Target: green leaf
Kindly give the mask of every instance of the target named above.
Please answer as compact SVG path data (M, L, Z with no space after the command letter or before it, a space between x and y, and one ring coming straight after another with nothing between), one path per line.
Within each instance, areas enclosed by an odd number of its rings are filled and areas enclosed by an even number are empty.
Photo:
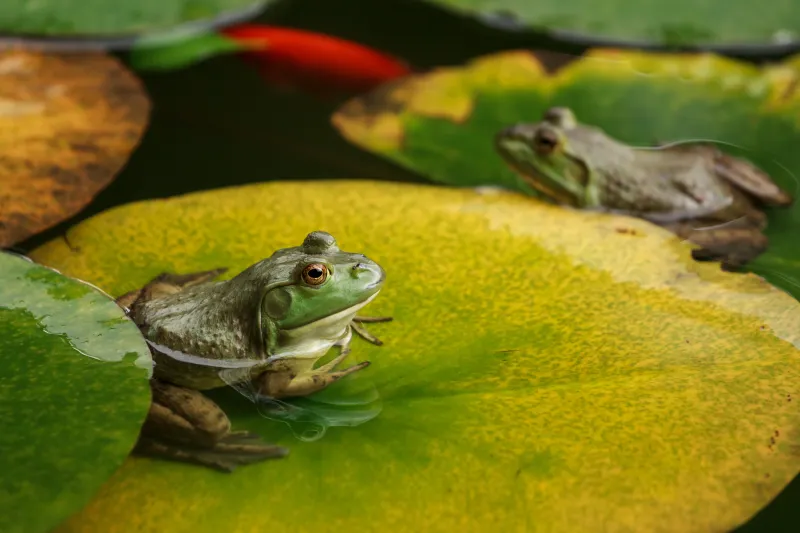
M720 149L748 158L768 172L781 187L796 195L800 173L800 152L795 147L800 131L800 92L797 87L798 72L790 61L763 69L710 55L675 55L597 50L549 75L531 52L513 51L482 57L460 68L444 68L384 87L344 105L332 119L342 135L355 144L397 162L437 182L463 186L496 185L534 194L494 151L493 138L498 130L517 122L538 122L545 108L555 105L571 107L583 123L597 125L613 137L637 146L694 138L721 141ZM796 237L800 222L800 201L792 207L768 210L770 249L748 267L800 298L800 251Z
M123 462L135 443L150 403L150 391L147 379L153 369L150 353L138 329L109 297L90 286L20 257L2 252L0 256L0 367L0 468L0 530L6 533L46 533L85 505L108 478Z
M214 56L233 53L254 48L216 33L203 33L185 39L181 39L162 45L150 43L146 40L140 41L130 54L129 63L136 70L142 71L151 70L171 70L186 67Z
M478 17L493 25L515 28L528 28L551 32L566 39L597 44L632 44L636 45L725 47L743 50L750 48L780 48L798 44L800 37L800 4L791 0L781 0L770 3L767 10L760 4L746 0L714 0L702 2L691 0L674 0L668 3L657 0L618 0L599 4L591 0L541 0L534 2L523 0L427 0L433 3L456 12Z
M184 24L213 24L214 20L237 11L254 11L265 4L266 0L49 0L4 0L0 6L0 32L15 35L27 35L77 37L115 37L167 31Z
M369 328L386 342L379 348L355 338L352 358L373 361L369 368L294 406L311 409L332 423L322 438L300 441L285 424L264 418L247 399L228 389L215 395L231 417L234 429L249 429L292 450L287 458L244 467L229 475L196 466L132 457L85 509L59 529L59 533L207 532L288 531L323 533L339 531L591 531L634 528L638 531L721 532L741 523L769 502L800 471L800 303L755 276L723 273L714 265L692 262L688 246L664 230L636 219L560 209L510 192L480 193L470 189L356 181L282 182L209 191L163 200L131 204L109 210L69 230L71 248L60 238L34 251L35 259L89 280L116 295L138 287L164 270L184 273L226 266L230 277L279 248L298 245L310 230L331 231L342 249L364 253L387 269L386 287L363 314L393 316L396 321ZM345 398L377 410L342 426L345 400L327 410L310 406ZM373 386L380 404L369 398Z

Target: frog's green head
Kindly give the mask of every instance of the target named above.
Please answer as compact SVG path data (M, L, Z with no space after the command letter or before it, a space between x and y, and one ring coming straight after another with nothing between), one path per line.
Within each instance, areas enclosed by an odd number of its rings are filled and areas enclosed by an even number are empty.
M548 198L559 203L575 206L582 205L589 172L585 157L575 142L575 137L580 128L572 111L567 108L556 107L546 110L540 123L520 123L503 129L495 136L495 147L507 164L529 184Z
M348 325L354 313L374 298L383 286L385 273L379 265L362 254L341 251L332 235L320 230L308 234L301 246L279 250L268 260L271 280L261 301L261 317L269 321L271 326L279 330L290 330L318 322L334 327L340 322Z

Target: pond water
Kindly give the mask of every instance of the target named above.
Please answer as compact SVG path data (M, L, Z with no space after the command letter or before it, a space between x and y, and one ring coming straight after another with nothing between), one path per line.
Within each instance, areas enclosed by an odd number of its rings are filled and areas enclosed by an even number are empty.
M793 305L754 281L733 281L710 265L695 267L663 233L653 233L644 222L612 227L600 218L580 223L547 207L529 217L515 199L488 190L469 198L443 185L499 185L536 194L498 156L486 131L538 121L550 106L570 106L578 121L600 125L613 140L637 146L686 141L678 131L719 145L726 153L753 161L793 196L800 194L800 155L792 148L800 135L800 99L793 96L800 67L789 81L786 69L755 73L779 57L762 56L754 66L707 59L656 63L631 56L623 69L613 53L576 61L584 48L538 35L505 31L413 1L295 0L275 4L250 23L307 29L355 41L404 59L425 77L421 86L353 102L352 96L290 90L272 85L254 67L235 55L221 55L175 71L137 72L152 103L151 118L141 142L117 177L79 213L11 247L17 253L43 257L66 275L81 277L118 296L143 284L142 273L227 267L226 280L280 248L298 245L310 230L331 231L342 250L355 253L346 240L363 238L369 259L389 268L385 288L366 314L394 315L391 324L366 324L387 343L373 347L354 334L356 361L370 360L375 374L355 373L343 389L327 389L308 398L266 399L241 383L239 368L222 368L219 379L237 388L208 393L240 427L291 450L301 469L278 467L276 479L245 478L240 487L225 480L226 506L214 501L215 472L185 476L170 466L125 464L95 501L55 532L100 531L115 520L138 521L137 514L160 516L177 531L191 531L193 520L217 531L256 531L262 519L253 492L266 482L286 522L301 531L331 531L351 525L350 514L364 514L364 531L402 530L403 518L390 508L395 497L465 531L478 531L495 518L502 526L534 531L523 494L543 488L559 502L578 486L551 481L565 472L581 478L567 450L571 438L598 427L592 446L619 448L617 461L587 469L588 478L658 474L653 483L690 487L686 465L723 465L726 472L751 466L734 448L708 446L708 458L688 453L677 416L660 427L652 419L690 388L699 412L713 412L709 396L748 393L745 375L752 364L752 390L767 390L752 354L768 345L777 361L792 361L787 345L799 343L791 330ZM768 211L770 249L748 267L797 299L800 295L799 210L777 207ZM734 532L797 531L800 481L798 477ZM127 209L129 203L268 181L277 188L247 189ZM737 417L731 408L722 421L696 419L704 439L741 435L724 424ZM615 480L613 487L633 510L647 507L637 485ZM763 434L769 453L800 433L790 424ZM742 401L742 427L765 421L770 408ZM738 496L753 507L753 488L741 497L723 475L712 488L734 505ZM736 230L746 212L735 211L729 219L700 222L694 228ZM638 446L627 430L644 420L653 425L653 439ZM609 251L625 238L640 237L638 252L608 259ZM457 506L437 508L427 498L455 498L477 518L452 516ZM315 497L324 512L354 507L326 521L306 516ZM357 489L372 474L403 485ZM779 374L773 377L783 410L792 399ZM617 410L624 413L606 426L590 414ZM391 187L396 183L442 186L442 192ZM481 56L505 62L505 72L474 62ZM380 245L394 238L414 252L396 253ZM107 511L126 499L151 509ZM537 63L505 52L537 49ZM136 385L126 382L126 391L142 412ZM544 307L535 324L524 315L536 304ZM594 177L570 162L584 187ZM437 475L440 461L454 461L447 478ZM444 66L460 69L438 79L431 71ZM587 419L556 416L563 405ZM160 500L140 487L175 493ZM592 157L599 162L613 150L604 145ZM462 364L455 359L465 352L481 354ZM557 359L566 346L581 357ZM729 159L716 159L715 168L731 169ZM551 397L525 397L539 387ZM336 479L353 493L336 494ZM616 357L615 339L629 339ZM287 216L285 229L269 213ZM374 515L397 529L369 522ZM103 219L73 228L101 212ZM382 356L395 366L380 371ZM27 328L31 317L13 316ZM483 468L489 490L479 487ZM648 332L634 331L638 317ZM528 225L506 233L518 220ZM194 357L176 351L175 361ZM145 528L159 519L141 518ZM350 185L325 185L345 178Z

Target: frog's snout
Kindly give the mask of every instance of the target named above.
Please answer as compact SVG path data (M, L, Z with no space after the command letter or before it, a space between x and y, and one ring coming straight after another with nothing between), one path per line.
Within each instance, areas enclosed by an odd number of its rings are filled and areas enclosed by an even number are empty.
M385 272L380 266L375 263L368 261L354 263L351 269L351 276L364 282L368 288L370 288L381 285L385 278Z

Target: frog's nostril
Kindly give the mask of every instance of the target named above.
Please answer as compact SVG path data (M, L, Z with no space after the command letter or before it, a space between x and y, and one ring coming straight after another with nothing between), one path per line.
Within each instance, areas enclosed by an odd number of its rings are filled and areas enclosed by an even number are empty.
M353 277L357 277L363 272L369 270L368 266L366 264L362 263L355 263L351 269L351 273Z
M381 283L384 277L384 272L379 266L372 263L362 263L360 262L353 265L351 269L351 275L355 278L359 278L363 277L366 279L375 278L374 283L370 285L370 287Z

